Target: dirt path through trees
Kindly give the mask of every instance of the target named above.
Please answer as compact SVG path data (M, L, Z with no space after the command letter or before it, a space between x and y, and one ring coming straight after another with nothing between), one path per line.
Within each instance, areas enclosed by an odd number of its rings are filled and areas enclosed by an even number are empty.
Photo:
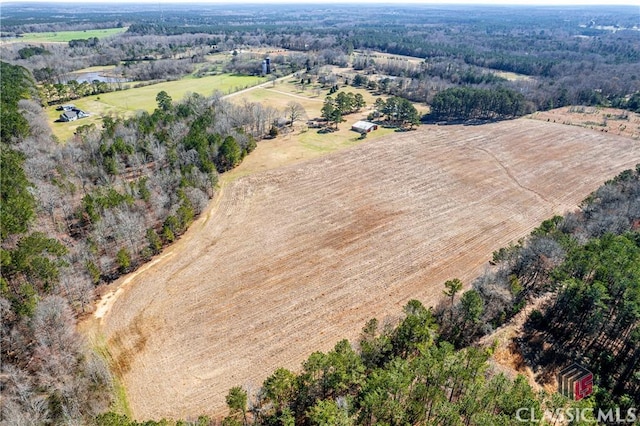
M290 154L258 147L237 170L224 177L225 186L211 206L177 243L168 248L158 260L112 286L119 290L100 311L99 330L106 338L116 368L125 385L131 408L136 419L181 418L224 413L227 389L238 384L254 392L276 367L295 369L313 351L330 349L340 338L356 339L364 323L373 316L381 320L397 317L406 302L414 297L431 306L441 298L444 280L459 276L466 284L487 265L493 251L527 234L541 221L575 206L606 180L640 162L640 144L634 140L578 128L525 119L480 126L423 126L418 131L398 133L304 162L319 153L309 153L292 144Z

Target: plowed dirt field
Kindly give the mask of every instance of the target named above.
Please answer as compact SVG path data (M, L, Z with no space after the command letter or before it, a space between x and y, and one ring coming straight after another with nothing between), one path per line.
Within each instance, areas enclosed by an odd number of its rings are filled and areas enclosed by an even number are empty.
M373 316L381 320L399 316L402 306L413 297L433 306L442 296L443 281L457 276L467 283L487 265L493 251L526 235L544 219L573 208L604 181L640 162L640 143L629 138L558 124L521 119L482 126L423 126L417 131L397 133L311 160L241 177L225 185L207 211L176 244L150 265L121 280L99 305L96 317L123 382L133 414L137 419L180 418L202 414L225 414L225 394L235 384L255 391L266 377L280 366L296 370L311 352L330 349L341 338L356 339L364 323Z

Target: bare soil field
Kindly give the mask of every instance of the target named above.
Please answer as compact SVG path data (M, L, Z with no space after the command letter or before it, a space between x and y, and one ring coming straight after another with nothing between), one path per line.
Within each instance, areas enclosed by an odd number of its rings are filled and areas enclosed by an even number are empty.
M292 155L288 166L249 174L242 167L264 168L259 148L234 173L239 177L222 186L217 198L185 235L153 262L116 282L103 298L92 320L107 343L116 371L126 388L129 403L135 419L183 418L200 414L221 415L226 412L225 397L230 387L240 385L253 392L278 366L296 370L312 352L330 350L340 338L356 339L368 318L397 319L405 302L415 298L430 306L441 300L444 281L457 276L467 284L487 265L493 251L527 234L544 219L572 208L606 180L640 162L640 142L603 132L535 120L521 119L481 126L422 126L418 131L394 133L306 161Z

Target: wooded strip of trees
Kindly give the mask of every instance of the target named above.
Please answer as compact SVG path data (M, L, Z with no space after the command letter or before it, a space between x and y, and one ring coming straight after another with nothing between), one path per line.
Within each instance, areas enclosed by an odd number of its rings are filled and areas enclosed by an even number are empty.
M28 46L18 50L18 54L21 59L27 59L33 56L40 55L51 55L51 53L42 46Z
M333 350L326 353L314 352L303 364L301 372L297 374L281 368L268 377L257 394L247 395L246 391L238 387L231 389L227 398L230 414L222 423L226 425L267 425L271 424L350 425L461 424L490 425L510 423L515 416L517 408L526 407L536 413L542 413L542 404L522 376L514 380L490 370L487 361L491 354L491 349L469 348L457 351L447 342L438 343L437 326L431 312L415 299L404 307L404 318L395 325L381 326L375 318L369 321L363 329L358 345L355 349L345 340L338 342Z
M75 200L70 210L54 204L50 213L59 226L64 226L79 246L90 244L85 253L80 255L88 273L97 281L111 279L130 270L160 251L163 245L173 242L205 208L215 189L219 174L237 166L256 146L256 139L266 136L278 112L260 105L247 104L239 107L222 100L220 96L206 97L195 94L176 104L164 91L157 95L158 108L151 114L144 112L135 117L127 119L104 117L102 129L89 126L78 129L77 138L83 143L66 146L60 154L64 175L55 173L56 185L62 196ZM65 188L74 188L71 193Z
M329 96L326 97L321 111L321 115L329 124L334 123L337 130L338 124L343 121L343 116L349 114L358 112L367 105L360 93L354 95L352 92L338 92L335 97Z
M431 110L429 118L435 120L493 120L513 118L520 116L527 112L525 108L525 100L523 96L511 90L505 89L479 89L468 87L448 88L435 95L431 103Z
M60 104L87 96L110 92L114 90L113 85L101 81L95 80L91 83L84 81L81 83L75 80L71 80L65 83L44 83L39 86L39 92L40 98L45 105L51 105Z
M381 98L376 99L375 104L375 114L383 117L385 121L393 125L403 128L408 125L412 128L420 123L420 119L418 111L410 101L404 98L395 96L387 99L386 101Z

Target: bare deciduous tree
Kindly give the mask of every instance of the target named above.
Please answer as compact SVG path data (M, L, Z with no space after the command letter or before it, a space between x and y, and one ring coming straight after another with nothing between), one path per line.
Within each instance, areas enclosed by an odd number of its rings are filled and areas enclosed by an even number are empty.
M294 123L299 120L303 118L306 113L304 107L299 103L294 101L290 101L286 106L285 113L291 127L293 127Z

